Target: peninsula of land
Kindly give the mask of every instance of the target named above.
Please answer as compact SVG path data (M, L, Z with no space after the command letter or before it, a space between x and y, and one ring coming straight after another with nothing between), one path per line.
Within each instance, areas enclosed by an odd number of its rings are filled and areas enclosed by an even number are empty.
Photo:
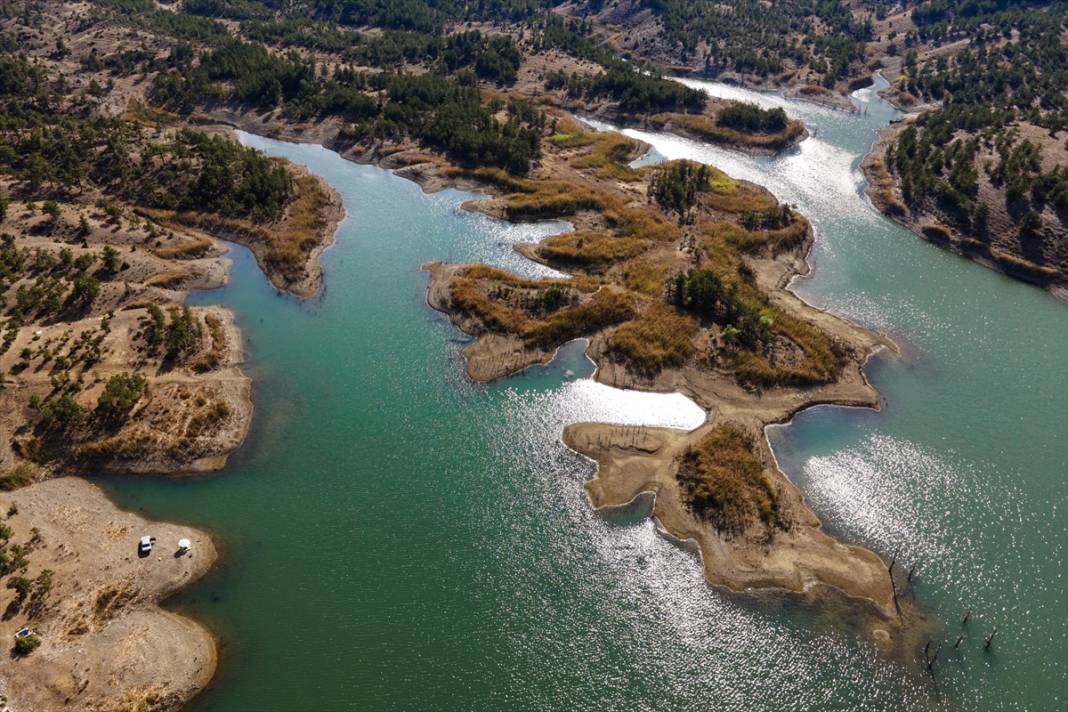
M157 602L204 575L215 561L216 553L209 535L189 527L155 522L117 509L97 487L79 478L61 477L0 494L0 534L5 542L19 542L15 598L7 602L0 624L0 636L11 641L17 630L26 626L40 646L30 654L15 656L5 662L0 691L13 711L72 709L105 711L170 709L179 707L207 684L215 671L216 649L212 634L201 625L159 607ZM136 545L138 537L151 534L157 542L149 556L139 556ZM189 548L179 553L178 541L188 539ZM29 582L24 595L21 581Z
M868 181L867 194L879 210L924 239L1001 272L1043 287L1063 299L1068 298L1068 148L1064 142L1068 45L1063 29L1068 14L1063 6L1027 2L1020 5L990 5L975 13L961 13L952 3L944 7L908 3L873 24L878 40L868 44L868 51L890 85L880 94L905 112L904 118L883 129L861 167Z
M491 199L464 206L510 220L549 217L571 221L576 230L519 248L524 255L574 275L566 279L527 280L483 265L429 264L428 302L477 339L464 350L469 376L482 382L497 379L549 360L557 348L573 338L590 338L587 354L597 363L596 379L611 386L686 393L709 413L708 423L690 434L650 428L587 424L568 427L564 442L599 463L598 477L586 487L595 506L622 505L644 492L656 492L655 516L671 535L698 542L709 582L738 590L769 587L805 592L833 589L866 604L883 641L897 636L902 619L887 566L873 552L840 544L819 530L819 522L777 467L763 435L764 426L789 420L796 411L822 403L878 408L879 398L860 370L871 352L887 343L884 339L807 305L784 288L792 275L802 272L812 233L807 221L758 187L686 161L639 169L627 168L626 159L644 149L619 135L590 132L561 116L556 123L569 137L547 147L537 169L523 180L496 178ZM619 156L619 160L589 171L586 167L597 154ZM482 173L483 183L494 184L493 175ZM424 164L424 173L444 170Z
M273 282L299 293L311 293L321 281L317 255L331 239L342 211L335 192L302 170L279 164L293 179L292 194L270 233L256 224L234 221L220 227L210 212L171 213L118 202L54 201L37 206L10 182L4 214L0 258L6 271L3 343L0 361L0 487L9 491L0 501L0 570L6 578L0 634L12 641L15 630L29 628L28 647L13 656L0 688L12 710L85 709L89 710L175 709L206 685L214 671L215 641L202 626L157 607L162 599L204 574L216 557L208 535L174 524L150 523L117 509L94 484L63 475L85 472L176 475L220 469L244 440L252 414L251 381L241 370L242 337L229 310L181 305L188 290L220 287L227 279L227 248L219 238L244 241L259 254L271 255L271 243L313 227L299 270L276 269L269 259L262 261ZM157 537L161 547L145 560L137 559L138 539L145 534ZM174 557L179 538L192 541L190 553Z

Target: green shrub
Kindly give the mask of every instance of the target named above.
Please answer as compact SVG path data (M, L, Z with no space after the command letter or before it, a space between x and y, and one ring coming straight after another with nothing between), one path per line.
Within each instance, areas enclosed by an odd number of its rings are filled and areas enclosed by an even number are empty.
M752 133L774 133L782 131L787 127L788 119L785 111L781 108L770 109L766 110L753 103L743 102L727 106L719 112L716 119L718 124L737 130Z
M654 176L649 187L649 193L665 211L678 213L682 222L687 221L692 210L697 205L697 194L708 190L710 173L709 168L703 164L699 165L688 161L677 161L658 171Z
M106 418L116 419L125 417L146 392L147 388L147 382L143 375L137 374L121 373L112 376L108 381L98 401L97 412Z
M30 654L40 646L41 642L39 637L33 634L15 639L13 651L16 656L26 656Z
M84 408L75 401L70 395L65 394L59 397L44 403L40 410L42 419L46 426L64 429L80 421L84 415Z

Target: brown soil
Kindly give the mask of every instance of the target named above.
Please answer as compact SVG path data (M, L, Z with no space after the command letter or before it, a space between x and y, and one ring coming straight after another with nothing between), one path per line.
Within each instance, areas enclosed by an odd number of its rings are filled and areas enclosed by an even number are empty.
M40 647L27 656L6 658L0 689L14 712L72 709L100 711L177 708L210 681L216 665L216 646L210 633L198 623L159 607L159 601L199 578L212 566L217 554L208 535L186 526L153 522L118 509L97 487L79 478L54 479L0 495L0 513L4 524L13 530L11 542L33 542L23 576L34 580L46 569L53 571L51 589L39 604L32 600L14 607L15 591L0 588L0 605L5 611L0 622L0 637L10 644L16 631L26 625L41 639ZM136 549L141 535L156 536L155 548L148 557L140 558ZM191 550L176 556L178 539L191 539Z
M218 469L243 439L251 416L250 381L238 368L243 358L241 336L229 311L214 307L191 310L203 333L195 350L174 361L165 358L161 348L149 346L150 321L146 307L156 303L166 312L184 299L187 290L218 287L226 282L226 248L213 238L161 227L127 209L117 222L85 204L63 203L56 224L44 231L45 216L13 201L1 229L16 236L15 246L56 255L65 248L74 256L91 255L97 258L88 272L99 272L104 246L117 250L122 264L116 274L101 278L101 293L90 306L26 321L0 359L0 370L6 377L0 396L0 473L23 459L33 460L51 472L71 472L70 468L89 465L98 470L168 473ZM91 414L108 378L122 372L139 372L148 379L148 390L123 422L104 425L91 415L79 426L60 434L41 431L29 402L35 396L45 402L58 396L55 379L77 381L80 385L73 398ZM186 424L209 403L225 402L226 416L191 435ZM28 276L10 285L3 295L7 309L13 306L17 289L33 282ZM97 342L98 360L84 360L87 339ZM88 235L74 231L80 217L87 218Z
M1052 207L1047 206L1041 215L1043 226L1038 237L1021 238L1016 219L1006 210L1005 187L993 185L983 170L979 171L979 200L990 207L987 236L979 236L960 230L932 198L910 208L904 203L898 178L888 170L885 160L887 150L894 142L897 135L916 115L911 113L904 120L879 132L879 137L860 165L867 180L866 192L876 208L925 240L1006 274L1044 287L1060 298L1068 298L1068 227ZM1037 127L1020 125L1021 136L1040 146L1044 171L1058 161L1068 162L1068 150ZM994 159L993 155L980 154L976 161L979 166Z

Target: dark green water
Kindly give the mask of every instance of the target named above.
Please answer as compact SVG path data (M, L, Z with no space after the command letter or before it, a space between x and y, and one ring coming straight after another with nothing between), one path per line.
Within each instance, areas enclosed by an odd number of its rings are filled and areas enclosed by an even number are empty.
M462 335L424 305L426 259L481 260L533 273L541 269L514 256L509 245L563 229L561 225L505 226L458 210L463 192L424 196L415 185L378 169L348 163L321 149L246 137L250 144L306 164L341 190L349 215L324 258L327 288L322 298L303 304L273 293L245 251L235 247L232 286L190 299L233 308L247 338L256 412L249 439L224 473L190 482L112 477L102 481L121 505L211 529L222 547L220 566L175 603L213 628L221 639L221 663L215 684L193 703L193 710L508 709L1061 709L1068 694L1064 552L1068 520L1068 310L1045 294L932 248L874 213L860 197L855 164L891 111L863 95L871 114L856 117L791 103L818 135L784 158L755 160L672 138L645 136L663 157L691 156L763 183L811 217L818 231L813 274L794 286L805 298L893 334L904 354L873 359L868 374L888 401L882 413L820 407L769 433L780 462L833 532L917 567L917 590L955 641L961 611L974 609L966 642L937 667L935 682L883 657L832 617L775 595L741 597L708 588L693 554L659 536L638 507L606 515L592 512L581 489L593 468L557 441L564 424L585 419L693 427L702 415L682 396L625 393L593 384L579 344L563 349L554 365L487 387L467 382L460 357ZM996 624L1000 631L990 654L983 653L978 638Z

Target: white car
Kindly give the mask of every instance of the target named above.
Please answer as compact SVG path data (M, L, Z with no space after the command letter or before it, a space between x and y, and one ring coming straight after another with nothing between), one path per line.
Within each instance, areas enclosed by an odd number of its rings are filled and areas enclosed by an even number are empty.
M147 535L140 537L138 550L140 554L146 554L152 551L154 543L153 538Z

